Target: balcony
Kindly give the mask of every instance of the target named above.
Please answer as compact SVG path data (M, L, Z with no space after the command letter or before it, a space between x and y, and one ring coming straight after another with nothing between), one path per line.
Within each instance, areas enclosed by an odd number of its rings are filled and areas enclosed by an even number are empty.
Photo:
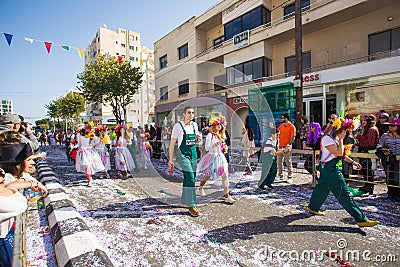
M383 3L377 0L355 0L351 1L347 0L319 0L311 4L308 10L302 12L303 30L303 35L305 35L322 30L343 22L348 21L391 5L397 3L397 0L388 0ZM254 29L250 30L250 39L252 44L265 40L273 45L294 39L294 17L287 18L282 17ZM234 51L232 38L221 43L217 46L209 47L196 55L196 60L203 61L207 61L224 55Z

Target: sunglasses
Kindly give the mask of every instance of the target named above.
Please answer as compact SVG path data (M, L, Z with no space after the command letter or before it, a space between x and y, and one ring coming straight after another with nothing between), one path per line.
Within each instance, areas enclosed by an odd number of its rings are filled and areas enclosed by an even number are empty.
M195 112L193 111L187 111L187 114L195 114Z
M283 117L281 117L281 120L286 119Z
M396 124L391 124L388 126L392 127L399 126Z

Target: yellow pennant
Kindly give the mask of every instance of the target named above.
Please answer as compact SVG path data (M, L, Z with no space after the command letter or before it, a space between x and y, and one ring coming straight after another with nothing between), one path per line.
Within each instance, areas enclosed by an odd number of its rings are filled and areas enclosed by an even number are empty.
M83 50L79 48L77 51L79 55L80 58L82 58L83 52Z

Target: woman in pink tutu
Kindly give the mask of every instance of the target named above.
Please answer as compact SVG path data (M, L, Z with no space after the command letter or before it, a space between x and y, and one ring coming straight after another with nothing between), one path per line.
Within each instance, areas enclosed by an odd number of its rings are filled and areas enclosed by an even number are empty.
M211 118L209 122L210 126L209 128L209 132L206 137L205 144L205 149L208 153L203 156L198 164L196 173L203 176L198 189L199 194L203 196L206 195L204 191L203 187L207 181L214 175L214 178L221 177L222 179L222 186L224 190L224 202L227 203L232 204L236 201L229 194L228 166L228 164L224 154L227 152L227 147L225 143L225 129L226 119L222 115L217 118Z
M94 135L92 131L90 125L86 125L77 136L77 145L78 149L76 161L76 171L85 173L88 180L88 186L91 186L92 176L94 174L97 172L105 171L105 168L103 164L99 155L93 147L92 142Z
M106 178L110 178L110 174L107 172L111 170L110 157L108 150L105 145L105 144L109 138L110 139L108 135L107 134L107 130L106 126L102 125L98 125L95 130L95 136L92 142L93 147L95 148L100 157L102 162L105 167Z
M120 171L124 171L126 174L126 178L131 177L131 172L134 170L135 166L132 156L127 147L128 144L131 144L131 140L128 135L126 131L126 125L122 124L116 126L116 137L114 140L114 144L116 152L115 155L115 162L116 170Z

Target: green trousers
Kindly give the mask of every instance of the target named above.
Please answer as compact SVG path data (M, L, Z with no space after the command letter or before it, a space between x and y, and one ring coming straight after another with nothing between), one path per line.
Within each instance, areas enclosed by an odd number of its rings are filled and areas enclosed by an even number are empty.
M335 165L341 160L341 156L334 159L319 166L320 170L320 177L318 183L313 192L308 206L311 210L315 211L319 211L323 204L331 191L333 194L346 211L358 222L363 222L367 221L367 217L363 213L353 199L346 184L344 177L341 171L341 167Z
M197 164L197 161L192 159L193 158L197 158L192 156L184 155L178 150L177 158L180 166L182 170L184 176L183 183L183 189L181 198L181 202L186 205L190 207L198 206L197 205L195 188L195 180Z
M277 162L276 157L273 156L263 152L262 155L262 171L260 179L258 183L258 187L262 188L266 185L272 185L272 184L275 180L277 172Z

